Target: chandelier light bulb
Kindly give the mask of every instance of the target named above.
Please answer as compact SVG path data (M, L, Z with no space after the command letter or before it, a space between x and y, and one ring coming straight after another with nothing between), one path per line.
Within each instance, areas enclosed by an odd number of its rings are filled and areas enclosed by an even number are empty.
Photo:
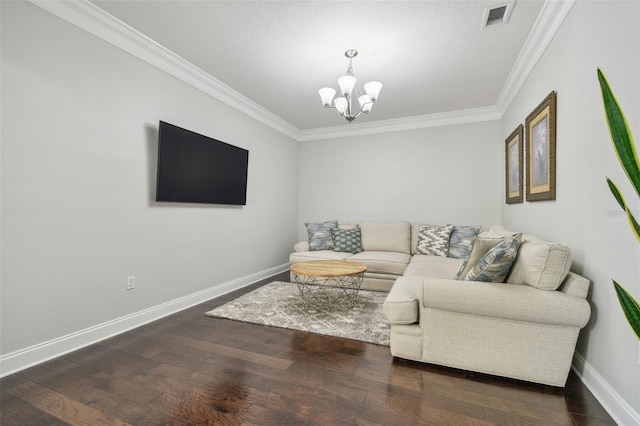
M334 104L339 114L343 115L345 113L347 105L347 99L344 97L339 97L335 99Z
M333 99L336 93L336 90L332 88L326 87L319 90L319 93L324 107L331 107L332 103L333 103Z
M382 87L382 83L381 83L377 81L372 81L365 84L364 88L368 96L373 102L377 101L380 91Z
M369 97L368 95L361 95L358 99L361 108L363 113L369 113L371 110L373 103Z
M338 79L338 83L340 87L341 91L342 96L351 96L351 93L356 83L356 79L354 76L346 75L339 78Z

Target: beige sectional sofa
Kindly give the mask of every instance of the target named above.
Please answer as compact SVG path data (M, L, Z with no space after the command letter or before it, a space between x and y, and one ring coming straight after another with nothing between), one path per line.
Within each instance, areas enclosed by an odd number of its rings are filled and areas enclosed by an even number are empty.
M572 260L569 249L561 244L546 242L529 235L524 235L516 258L504 283L492 283L454 279L458 275L464 278L483 255L505 238L515 234L497 225L477 234L467 259L417 254L418 233L421 224L405 222L382 223L376 222L359 222L363 251L355 254L330 250L311 251L307 241L296 244L290 258L290 264L311 260L340 259L364 263L367 267L362 288L389 292L383 309L391 324L390 348L392 356L556 386L564 386L569 372L579 331L585 326L590 316L590 307L586 299L589 287L587 279L569 271ZM354 227L341 224L341 228Z
M380 291L389 291L397 278L406 275L427 276L443 278L453 278L462 265L463 260L443 257L416 255L416 249L420 224L405 222L361 222L356 225L361 229L362 247L363 251L355 254L330 250L311 251L307 240L294 244L294 251L289 258L290 264L314 260L347 260L362 263L367 266L361 289ZM352 229L356 224L339 224L340 229Z

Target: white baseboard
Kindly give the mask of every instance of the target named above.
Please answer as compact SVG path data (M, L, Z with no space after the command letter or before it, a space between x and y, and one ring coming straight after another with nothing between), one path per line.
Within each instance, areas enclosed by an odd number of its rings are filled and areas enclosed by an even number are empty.
M640 413L634 410L598 372L595 368L586 361L580 354L575 352L572 368L576 374L618 425L623 426L633 426L640 425Z
M9 375L133 329L188 308L268 278L288 270L289 264L284 264L234 280L122 317L5 355L0 356L0 378ZM613 419L621 426L632 425L640 425L640 413L634 410L596 370L580 354L575 353L572 368L576 374Z
M0 357L0 377L6 376L90 345L164 317L257 282L289 270L289 264L287 263L209 288L141 311L94 326L20 350L4 355Z

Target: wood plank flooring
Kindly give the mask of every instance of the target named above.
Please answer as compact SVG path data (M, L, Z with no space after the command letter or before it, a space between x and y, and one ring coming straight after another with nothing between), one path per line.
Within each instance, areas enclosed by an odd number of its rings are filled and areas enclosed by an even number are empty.
M287 425L616 425L572 371L566 388L560 389L392 358L387 347L294 331L208 317L205 312L263 284L258 284L197 306L38 366L0 380L0 425ZM275 278L287 281L289 273Z

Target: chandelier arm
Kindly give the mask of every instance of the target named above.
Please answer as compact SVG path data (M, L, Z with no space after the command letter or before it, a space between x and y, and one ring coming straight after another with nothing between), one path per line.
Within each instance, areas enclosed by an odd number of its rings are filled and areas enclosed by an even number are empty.
M340 113L337 108L333 105L329 105L323 106L323 108L328 109L334 109L339 116L356 118L364 112L364 106L375 103L375 101L370 100L367 102L363 103L363 104L358 110L355 114L347 113L346 109L344 113Z
M351 114L347 115L345 114L341 115L343 116L349 121L351 121L361 115L364 110L365 109L361 107L355 114Z

